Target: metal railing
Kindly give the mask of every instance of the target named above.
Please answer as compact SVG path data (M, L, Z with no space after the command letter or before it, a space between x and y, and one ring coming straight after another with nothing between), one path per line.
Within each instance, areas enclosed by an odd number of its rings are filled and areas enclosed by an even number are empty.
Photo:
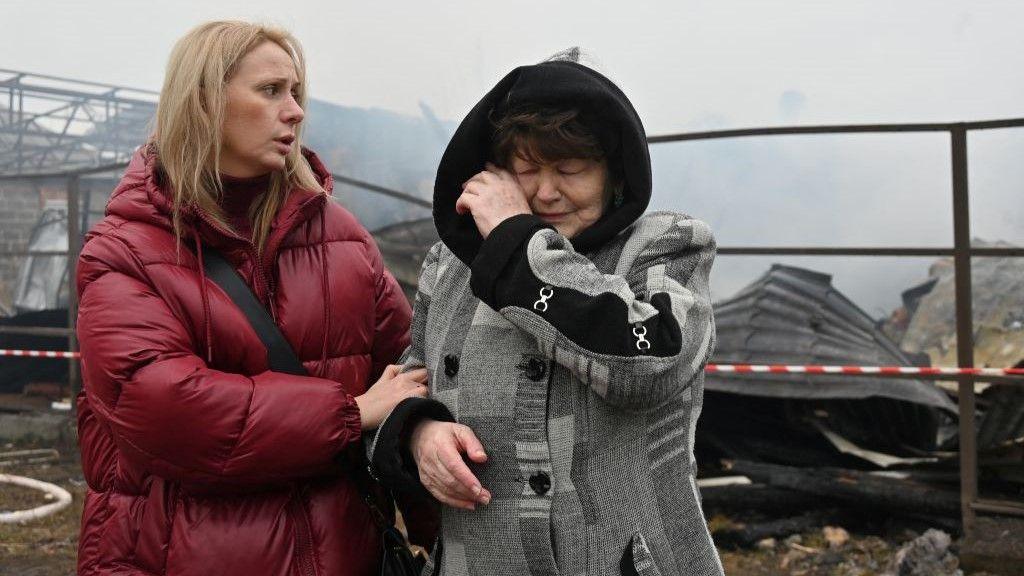
M973 122L898 124L802 126L725 130L652 136L647 139L650 144L758 136L944 132L949 135L951 150L953 244L952 248L910 247L881 248L847 247L721 247L718 252L724 255L871 256L951 256L954 262L955 314L958 366L962 368L974 367L971 262L972 257L1024 257L1024 247L972 247L970 240L967 134L972 131L1024 127L1024 118ZM961 516L965 534L973 528L977 512L1024 516L1024 503L980 499L978 491L978 462L975 419L976 403L974 384L977 380L993 381L991 377L971 375L956 376L958 383L961 501ZM1011 377L998 378L1003 383L1024 384L1024 379Z

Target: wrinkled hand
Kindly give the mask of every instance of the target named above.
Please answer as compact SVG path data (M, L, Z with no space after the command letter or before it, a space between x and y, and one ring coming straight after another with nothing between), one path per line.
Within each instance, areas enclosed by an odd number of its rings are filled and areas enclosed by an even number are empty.
M410 451L418 467L421 484L438 500L446 505L473 511L477 503L487 505L491 499L491 493L482 487L479 481L463 460L462 452L474 463L483 463L488 459L482 445L469 427L455 423L426 420L417 425L410 438Z
M486 163L485 170L470 178L462 187L462 193L456 202L455 209L458 214L471 213L475 223L482 236L486 238L495 227L507 218L520 214L530 214L531 210L521 187L513 174L490 163Z
M363 430L377 428L385 418L398 403L407 398L415 396L424 397L429 393L426 385L428 377L426 369L420 368L400 373L403 367L399 365L388 365L381 376L363 395L354 398L360 410L361 424Z

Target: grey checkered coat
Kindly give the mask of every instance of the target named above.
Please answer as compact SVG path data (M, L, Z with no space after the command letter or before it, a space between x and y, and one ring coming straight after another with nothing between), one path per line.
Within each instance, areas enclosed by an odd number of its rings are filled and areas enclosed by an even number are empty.
M488 452L489 462L472 468L494 499L474 512L444 507L440 543L424 573L450 576L513 575L716 575L724 573L704 520L694 478L693 439L702 400L703 368L713 348L715 334L707 281L716 246L706 223L664 211L643 216L609 242L587 255L578 254L567 240L532 216L516 217L501 224L484 243L471 269L439 242L425 259L414 308L413 343L405 361L428 367L431 398L443 404L454 419L472 428ZM406 473L377 469L383 481L399 489L415 475L414 463L405 461ZM398 409L388 420L409 416Z

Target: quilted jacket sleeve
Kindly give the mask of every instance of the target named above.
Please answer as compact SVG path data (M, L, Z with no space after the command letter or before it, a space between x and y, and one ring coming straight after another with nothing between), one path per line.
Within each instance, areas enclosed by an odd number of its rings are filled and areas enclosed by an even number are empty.
M615 272L605 275L584 255L576 252L569 241L534 215L521 215L506 220L491 232L472 265L471 287L475 295L521 329L533 335L544 354L566 368L608 402L629 409L654 409L687 387L701 373L714 345L714 328L708 278L715 253L715 243L707 224L676 213L658 213L644 216L627 233Z
M324 472L334 467L333 458L351 443L361 440L359 409L339 382L267 371L251 377L211 369L198 354L190 332L146 279L145 269L123 239L113 235L92 235L81 254L77 276L80 304L78 327L85 393L97 419L108 428L122 456L167 479L203 485L263 485Z

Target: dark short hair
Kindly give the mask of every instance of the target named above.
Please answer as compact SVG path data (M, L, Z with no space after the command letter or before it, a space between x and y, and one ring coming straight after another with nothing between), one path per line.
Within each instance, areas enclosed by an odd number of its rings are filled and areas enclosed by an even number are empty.
M578 109L537 106L517 108L492 119L493 131L491 146L492 159L497 165L507 168L514 153L526 160L535 163L551 162L573 158L604 160L607 155L594 131L585 124Z

